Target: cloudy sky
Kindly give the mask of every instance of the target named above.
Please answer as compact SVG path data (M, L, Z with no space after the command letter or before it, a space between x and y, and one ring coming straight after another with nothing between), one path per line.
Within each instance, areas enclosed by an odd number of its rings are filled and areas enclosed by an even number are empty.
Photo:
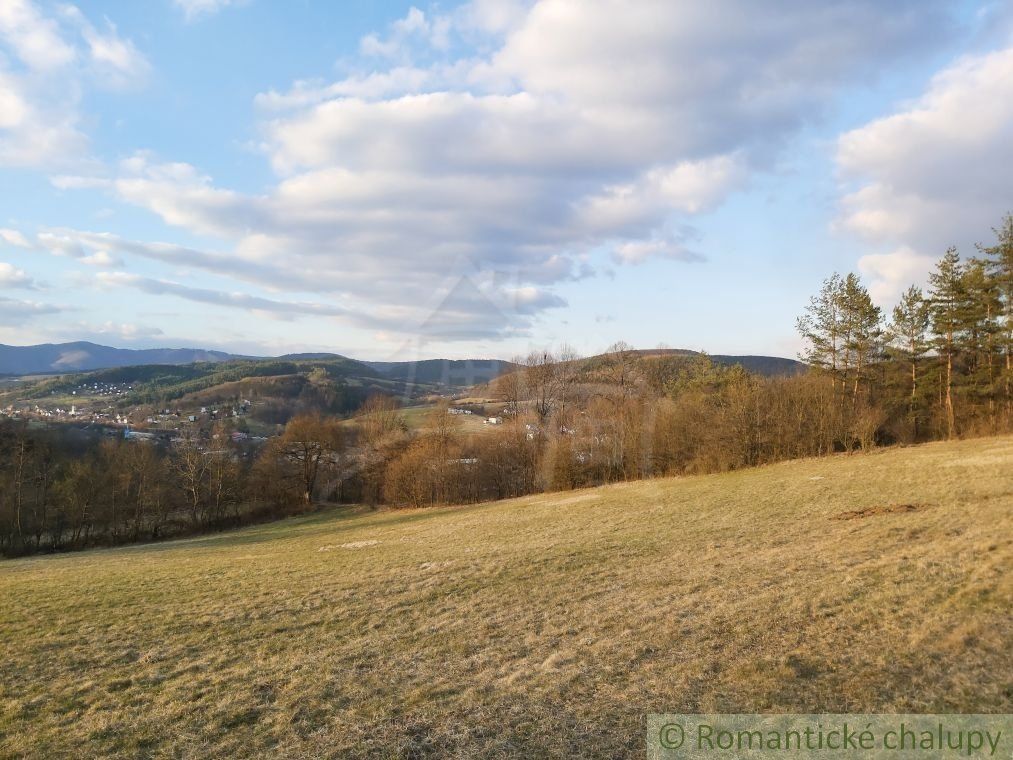
M1013 3L924 0L483 0L412 4L373 0L149 0L145 2L0 0L0 342L19 344L85 339L124 347L199 346L259 354L321 349L376 359L398 356L509 356L562 340L589 354L621 338L642 348L662 344L726 353L795 354L794 318L830 271L858 271L885 307L910 283L923 281L933 261L951 244L970 254L1013 203Z

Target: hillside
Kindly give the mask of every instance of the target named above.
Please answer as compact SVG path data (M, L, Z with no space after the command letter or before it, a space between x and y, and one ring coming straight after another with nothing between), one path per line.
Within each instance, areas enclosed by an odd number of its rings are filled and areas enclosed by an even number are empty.
M201 349L121 349L85 342L22 346L0 345L0 375L23 375L69 373L155 365L184 365L213 362L247 361L303 363L312 361L337 362L355 361L338 354L322 352L288 354L276 357L250 357ZM373 371L362 373L371 376L383 376L394 380L416 384L440 384L450 386L474 385L487 382L514 365L497 359L450 360L437 358L416 361L362 362Z
M159 364L164 365L178 365L199 362L218 362L238 358L228 353L198 349L125 349L108 347L88 342L67 343L20 346L0 345L0 374L17 375L85 371L115 367Z
M748 372L769 377L795 375L805 371L806 365L797 360L779 357L760 355L738 355L706 354L714 363L727 366L739 365ZM634 351L639 356L645 357L666 356L699 356L702 352L692 351L684 349L649 349Z
M117 397L117 404L122 407L138 404L167 403L202 393L207 400L224 401L236 398L244 391L239 381L297 375L302 376L302 382L290 385L279 398L294 398L302 391L310 374L316 372L338 390L355 386L358 404L370 388L387 389L389 385L376 371L363 364L344 357L335 356L327 359L292 361L263 359L259 360L234 359L212 363L204 362L181 365L138 365L63 375L37 381L7 392L9 398L38 399L64 398L73 392L79 400L89 386L115 386L124 389L123 395Z
M273 357L250 357L202 349L121 349L85 342L22 346L0 345L0 376L67 373L153 365L183 365L208 362L251 361L301 362L314 361L355 361L335 353L296 353ZM360 363L391 379L416 384L440 384L453 387L471 386L485 383L517 367L513 363L497 359L477 359L455 360L437 358L412 361L366 361ZM783 375L801 372L805 366L797 361L780 357L711 355L711 359L720 364L741 364L746 370L765 375ZM637 351L639 355L694 355L698 352L681 349L653 349Z
M467 507L397 512L335 511L229 534L165 544L4 562L0 575L0 756L461 756L636 756L642 754L644 712L1011 712L1013 586L1013 437L937 444L794 462L718 475L651 481Z
M334 354L298 355L277 359L231 359L213 363L205 362L181 365L137 365L53 376L39 376L0 388L0 405L11 403L23 407L26 403L69 406L73 404L82 409L95 404L102 408L130 409L140 405L200 406L204 404L227 404L247 397L259 405L268 404L338 413L354 411L371 393L383 393L408 398L441 390L444 386L412 378L390 377L366 364ZM458 377L449 377L449 381L459 381ZM115 389L112 395L105 391Z
M511 371L518 366L513 363L495 359L483 360L475 359L461 360L433 359L408 362L364 362L369 366L387 377L413 383L433 383L456 387L466 387L489 382L505 372Z

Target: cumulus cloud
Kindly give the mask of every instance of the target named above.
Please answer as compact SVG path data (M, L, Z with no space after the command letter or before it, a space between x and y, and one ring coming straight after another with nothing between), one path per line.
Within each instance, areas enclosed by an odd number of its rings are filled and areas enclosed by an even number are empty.
M274 90L256 94L254 101L257 106L266 111L283 111L301 108L336 98L349 97L371 100L397 94L421 90L433 83L445 83L449 72L411 66L398 66L386 71L371 71L367 73L355 73L337 82L327 83L319 81L296 81L285 93Z
M924 287L928 272L932 267L936 257L920 254L909 247L905 246L889 253L869 254L861 257L858 262L858 269L867 283L870 294L877 303L891 305L897 300L898 296L912 284Z
M862 81L898 58L915 54L938 42L948 4L940 0L834 0L822 3L782 0L761 7L743 0L621 2L617 0L540 0L528 3L476 0L442 16L414 8L385 31L364 38L360 47L370 65L334 82L298 81L287 92L266 91L256 99L264 118L260 147L279 176L276 184L255 195L220 186L197 168L140 154L124 162L110 178L61 177L62 186L102 185L121 200L149 209L171 225L222 241L238 272L247 269L298 271L315 286L278 278L279 289L329 291L350 311L403 315L407 325L441 323L449 334L495 332L505 310L512 316L511 330L525 330L542 311L561 305L552 287L587 274L589 251L609 249L622 264L653 258L693 259L680 231L747 183L752 172L773 165L784 142L818 114L843 85ZM462 260L478 297L456 296ZM205 268L228 266L216 256L184 254ZM133 253L151 258L181 253L135 247ZM454 37L471 39L468 55L455 55ZM79 236L58 245L96 248Z
M6 262L0 262L0 288L10 288L37 289L37 284L24 270L16 268L11 264Z
M87 154L88 140L79 127L81 94L90 87L117 88L143 81L150 69L148 62L131 41L120 36L112 23L107 21L104 29L97 28L74 5L63 5L48 13L31 0L5 0L0 6L0 166L30 167L81 164Z
M74 62L76 55L74 47L63 39L57 20L45 16L31 0L6 0L0 6L0 38L27 67L36 70L49 71L59 69Z
M578 223L586 230L616 235L642 235L656 229L662 219L673 211L688 215L698 214L716 207L731 191L745 184L748 173L743 161L735 156L717 156L703 161L689 161L670 166L651 168L630 182L606 186L599 193L581 200L578 205L580 211ZM641 240L629 243L646 251L654 241Z
M460 33L477 32L489 34L501 34L517 28L524 20L529 4L521 0L473 0L460 7L455 14L454 23Z
M54 97L51 101L41 97L26 78L5 71L0 57L0 166L26 167L43 166L78 161L87 151L87 139L77 126L76 95L68 93L66 102Z
M365 56L392 57L404 55L407 43L414 37L427 39L438 47L445 47L449 20L437 18L432 22L421 9L412 6L404 17L391 24L389 35L383 38L374 33L364 36L360 41L359 50Z
M873 121L840 137L837 159L844 180L858 184L842 198L838 226L878 246L898 247L894 253L868 256L861 260L893 295L926 272L951 244L970 254L975 242L987 242L1004 214L1010 210L1013 193L1013 175L1008 168L1013 162L1013 46L994 52L962 58L935 76L922 96L891 115Z

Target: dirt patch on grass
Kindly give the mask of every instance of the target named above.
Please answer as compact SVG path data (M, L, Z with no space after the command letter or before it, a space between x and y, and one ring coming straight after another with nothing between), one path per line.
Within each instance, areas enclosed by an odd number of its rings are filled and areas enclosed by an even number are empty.
M928 508L928 504L916 503L903 503L899 504L884 505L843 512L830 518L833 520L850 520L861 519L888 514L917 512Z

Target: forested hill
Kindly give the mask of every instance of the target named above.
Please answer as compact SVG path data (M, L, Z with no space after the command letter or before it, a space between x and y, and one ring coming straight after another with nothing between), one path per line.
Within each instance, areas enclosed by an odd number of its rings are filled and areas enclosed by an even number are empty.
M409 362L363 362L388 378L418 383L436 383L449 386L470 386L489 382L505 372L512 371L518 367L514 363L495 359L487 360L475 359L461 360L434 359Z
M796 360L780 357L745 355L741 356L727 355L711 355L711 359L718 364L731 365L739 364L746 370L755 374L767 376L787 376L801 373L806 370L806 365Z
M797 360L780 357L761 355L733 355L705 354L716 364L728 366L739 365L748 372L769 377L794 375L805 371L807 365ZM672 349L660 348L634 351L639 356L686 356L705 355L701 352L684 349Z

